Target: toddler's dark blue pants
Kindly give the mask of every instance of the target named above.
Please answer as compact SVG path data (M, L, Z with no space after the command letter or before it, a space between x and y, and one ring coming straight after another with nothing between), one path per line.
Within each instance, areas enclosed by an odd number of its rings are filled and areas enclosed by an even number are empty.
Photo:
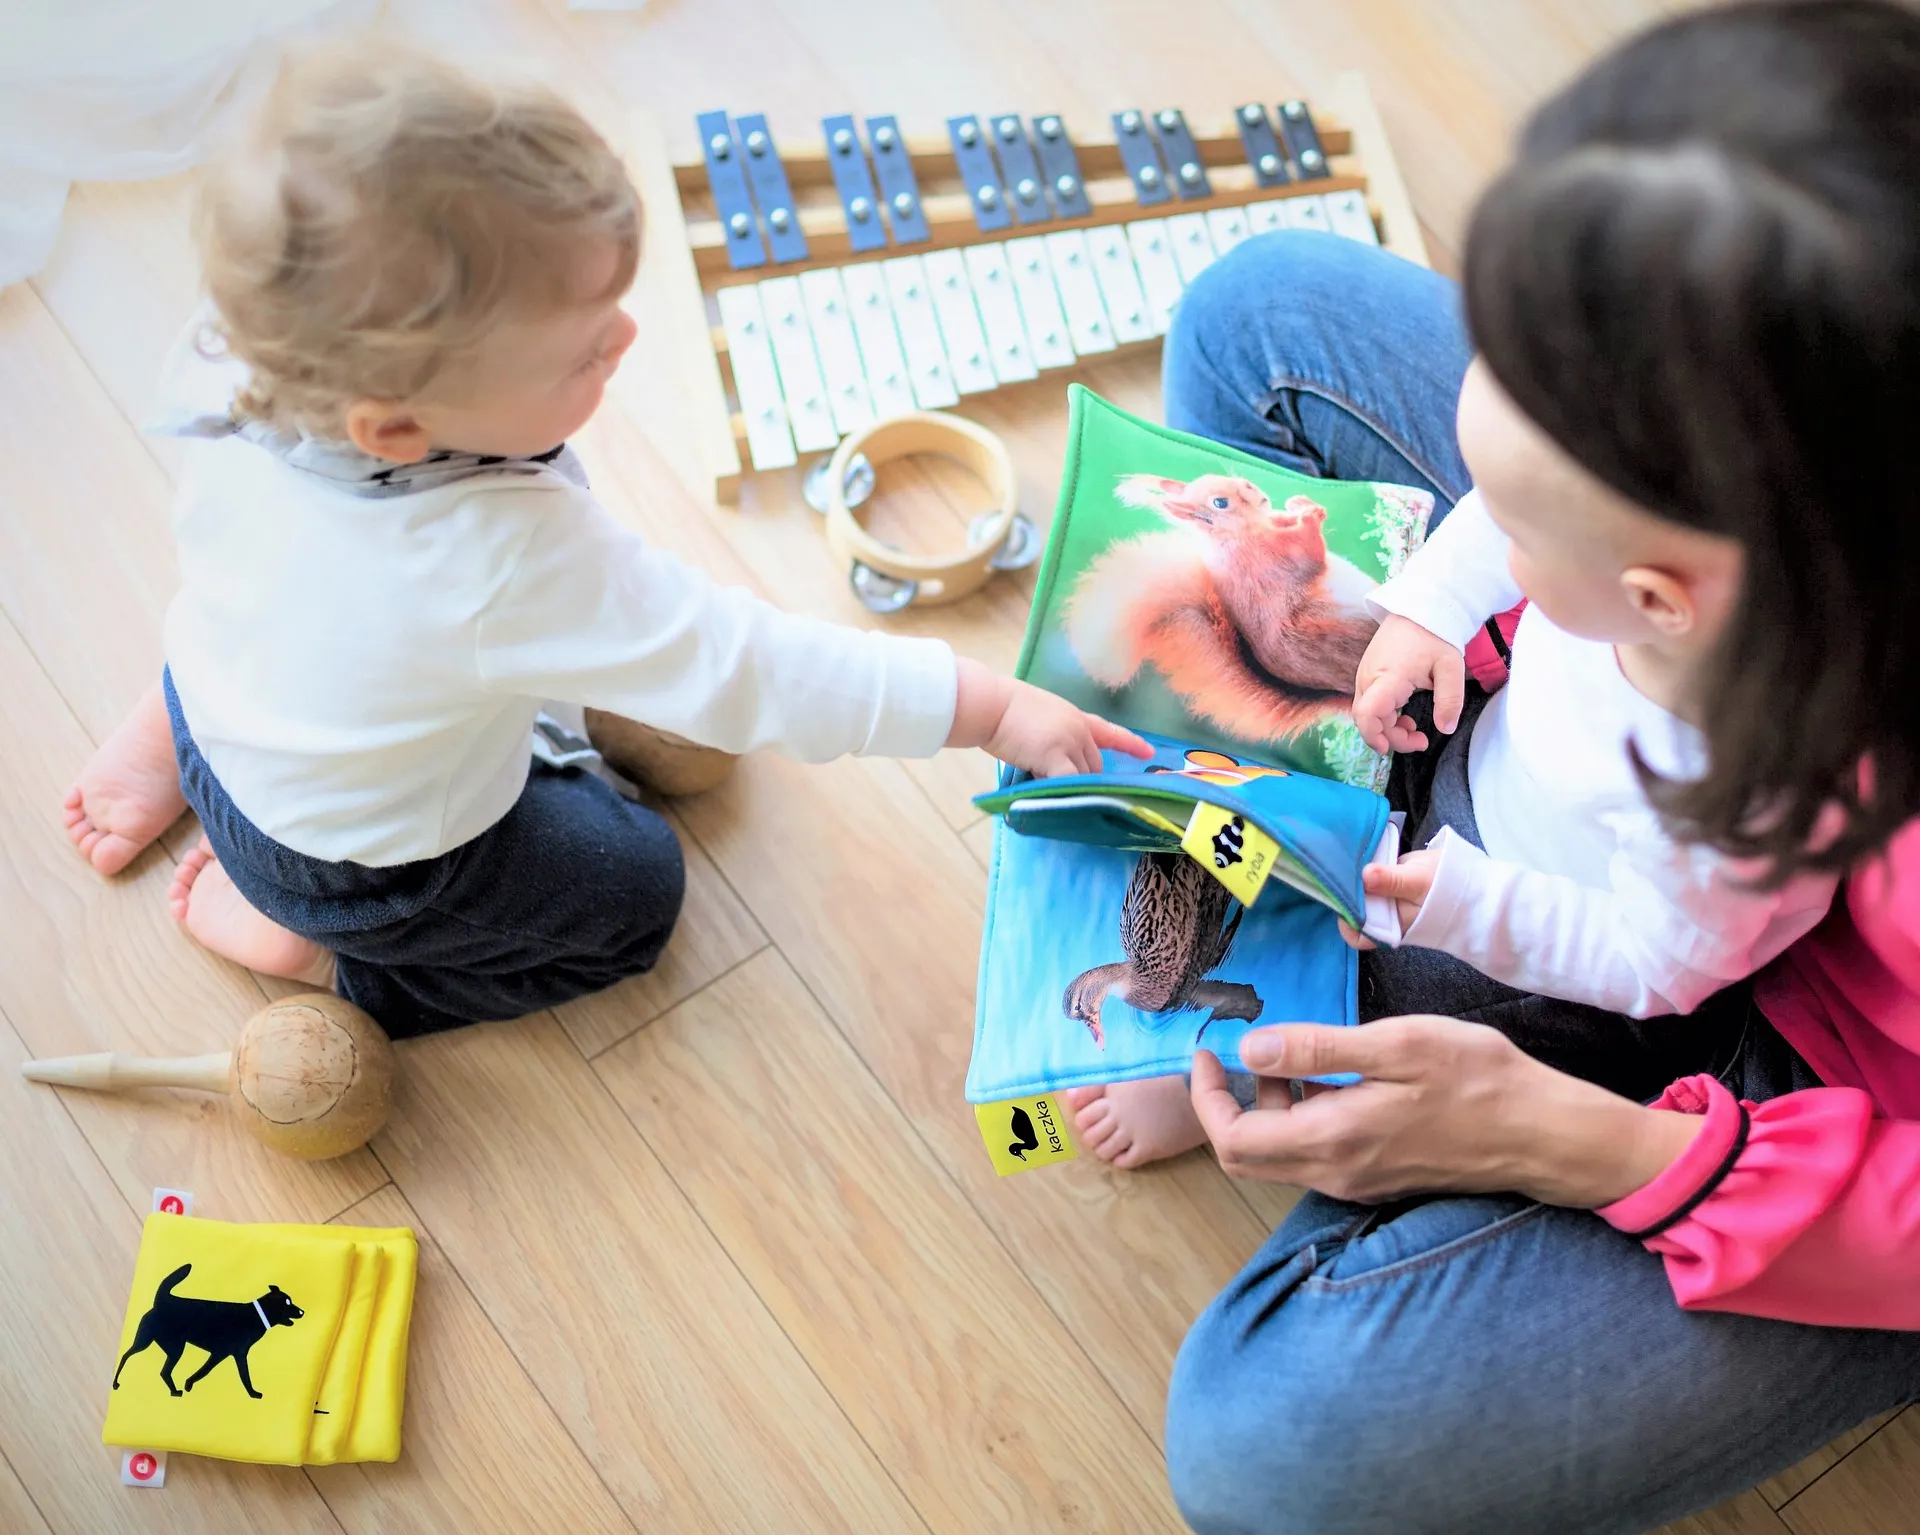
M476 838L436 858L383 868L315 859L265 836L234 806L192 739L169 675L165 689L183 790L219 860L246 900L268 918L336 953L338 993L370 1013L394 1039L538 1011L652 969L674 926L684 894L684 863L674 831L659 815L625 800L605 782L579 769L556 769L536 759L522 796L505 816Z

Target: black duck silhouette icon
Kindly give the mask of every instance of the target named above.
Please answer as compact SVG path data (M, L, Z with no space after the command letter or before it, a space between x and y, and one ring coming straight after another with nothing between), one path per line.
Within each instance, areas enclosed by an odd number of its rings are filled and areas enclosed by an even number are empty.
M250 1398L261 1399L264 1394L253 1387L248 1368L248 1352L274 1326L290 1326L305 1313L275 1284L257 1299L234 1302L183 1297L173 1293L190 1272L192 1264L184 1264L160 1282L153 1304L138 1323L133 1343L120 1360L112 1385L118 1391L125 1364L135 1355L157 1344L165 1355L160 1375L173 1397L181 1397L226 1358L233 1359L242 1384ZM182 1387L175 1384L172 1373L189 1343L202 1349L210 1356Z
M1015 1105L1011 1114L1011 1132L1017 1138L1008 1148L1011 1155L1024 1162L1026 1152L1038 1148L1039 1138L1031 1118L1024 1108Z

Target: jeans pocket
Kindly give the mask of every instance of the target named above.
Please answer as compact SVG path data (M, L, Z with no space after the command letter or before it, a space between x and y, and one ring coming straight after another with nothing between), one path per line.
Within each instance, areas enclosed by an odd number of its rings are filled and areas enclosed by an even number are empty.
M1536 1217L1548 1207L1518 1195L1440 1196L1419 1202L1374 1225L1344 1245L1306 1281L1306 1288L1332 1291L1385 1279L1425 1265L1443 1263L1485 1240L1495 1238Z

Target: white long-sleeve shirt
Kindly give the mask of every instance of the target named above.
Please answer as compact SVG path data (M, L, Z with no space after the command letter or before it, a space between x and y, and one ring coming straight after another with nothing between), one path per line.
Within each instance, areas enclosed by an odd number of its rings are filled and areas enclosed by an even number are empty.
M193 443L173 516L182 585L165 621L165 653L184 716L204 757L238 809L271 838L310 857L383 867L442 854L486 830L514 804L529 774L531 729L544 699L602 708L732 752L775 746L811 762L846 754L931 755L943 745L955 716L956 662L945 643L860 631L782 612L742 589L722 587L621 527L561 468L527 463L394 494L355 484L350 452L308 443L289 453L231 435ZM207 432L233 396L234 366L205 362L183 337L163 383L163 409L174 429Z
M1669 838L1642 791L1627 752L1631 740L1652 769L1666 777L1699 777L1707 750L1698 731L1637 692L1622 673L1612 646L1574 637L1529 605L1512 640L1509 682L1486 704L1469 743L1469 792L1485 852L1447 829L1433 844L1440 857L1432 888L1404 941L1449 952L1505 984L1640 1017L1691 1010L1713 992L1756 971L1817 924L1830 905L1836 878L1809 873L1770 893L1749 888L1759 866ZM1397 577L1372 594L1379 611L1400 614L1462 650L1488 618L1516 606L1523 595L1510 574L1507 542L1474 492L1464 498Z

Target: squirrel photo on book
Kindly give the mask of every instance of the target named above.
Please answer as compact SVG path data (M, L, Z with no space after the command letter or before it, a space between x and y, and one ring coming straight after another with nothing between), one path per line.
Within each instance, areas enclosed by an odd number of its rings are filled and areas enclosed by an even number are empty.
M1396 855L1398 832L1382 796L1388 764L1361 741L1350 714L1357 666L1378 625L1367 599L1422 540L1432 497L1405 487L1309 479L1222 445L1142 422L1075 385L1067 462L1017 674L1141 733L1156 750L1148 761L1105 754L1101 773L1041 780L1010 770L976 803L996 819L969 1101L995 1106L1070 1086L1182 1072L1200 1038L1231 1067L1247 1029L1280 1018L1350 1024L1357 1015L1357 968L1338 921L1392 943L1399 935L1390 903L1369 902L1360 879L1366 864Z

